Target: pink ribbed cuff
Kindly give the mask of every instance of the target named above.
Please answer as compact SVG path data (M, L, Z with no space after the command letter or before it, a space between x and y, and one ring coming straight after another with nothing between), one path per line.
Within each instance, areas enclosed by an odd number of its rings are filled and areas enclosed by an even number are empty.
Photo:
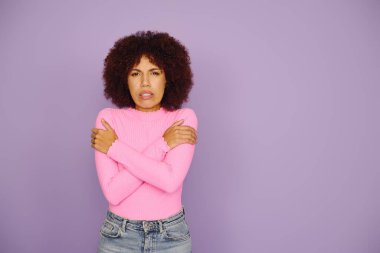
M165 140L163 136L159 139L159 143L158 144L161 149L165 152L168 152L170 149L170 147Z
M117 155L118 151L118 147L120 144L120 143L119 139L116 139L109 148L106 155L110 158L116 157L114 156Z

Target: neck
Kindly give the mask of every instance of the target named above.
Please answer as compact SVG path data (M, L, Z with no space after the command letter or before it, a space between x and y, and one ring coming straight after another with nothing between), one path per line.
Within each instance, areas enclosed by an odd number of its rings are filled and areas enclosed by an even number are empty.
M135 107L136 110L147 112L151 112L159 110L161 107L161 105L159 104L155 105L154 107L150 108L144 108L137 105Z
M153 121L162 118L166 113L167 112L165 108L161 107L153 111L142 111L132 107L128 107L127 110L133 115L137 118L144 121Z

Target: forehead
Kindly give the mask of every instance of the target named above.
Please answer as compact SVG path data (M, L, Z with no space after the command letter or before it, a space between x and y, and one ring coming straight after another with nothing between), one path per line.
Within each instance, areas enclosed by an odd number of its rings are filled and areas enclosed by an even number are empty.
M157 66L153 58L150 58L145 55L143 55L139 58L141 59L137 59L136 62L133 67L143 66L147 66L151 67L153 66L159 68L159 66Z

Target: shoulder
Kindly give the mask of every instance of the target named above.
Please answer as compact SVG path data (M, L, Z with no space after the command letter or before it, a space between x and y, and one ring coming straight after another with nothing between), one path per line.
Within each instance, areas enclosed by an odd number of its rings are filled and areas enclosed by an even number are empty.
M191 108L185 107L187 108L182 108L177 110L178 112L176 119L178 120L182 119L186 120L185 121L183 125L190 125L197 129L198 125L198 119L196 114L194 110Z
M185 108L181 108L177 110L178 114L178 115L185 116L196 117L196 113L195 112L192 108L186 107Z
M104 108L99 111L97 115L97 118L101 117L105 117L109 118L113 116L116 113L114 112L118 109L108 107L106 108Z
M101 119L103 119L107 121L111 126L114 124L114 120L118 113L120 109L108 107L106 108L104 108L99 111L96 118L96 122L95 125L97 126L101 126Z

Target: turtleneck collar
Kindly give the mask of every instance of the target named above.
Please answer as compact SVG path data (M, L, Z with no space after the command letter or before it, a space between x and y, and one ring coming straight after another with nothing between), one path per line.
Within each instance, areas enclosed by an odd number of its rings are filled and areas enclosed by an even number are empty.
M134 116L140 120L145 121L151 121L156 120L160 118L165 115L167 111L164 107L159 107L161 108L155 111L147 112L146 112L138 110L132 107L128 107L127 110L130 114Z

